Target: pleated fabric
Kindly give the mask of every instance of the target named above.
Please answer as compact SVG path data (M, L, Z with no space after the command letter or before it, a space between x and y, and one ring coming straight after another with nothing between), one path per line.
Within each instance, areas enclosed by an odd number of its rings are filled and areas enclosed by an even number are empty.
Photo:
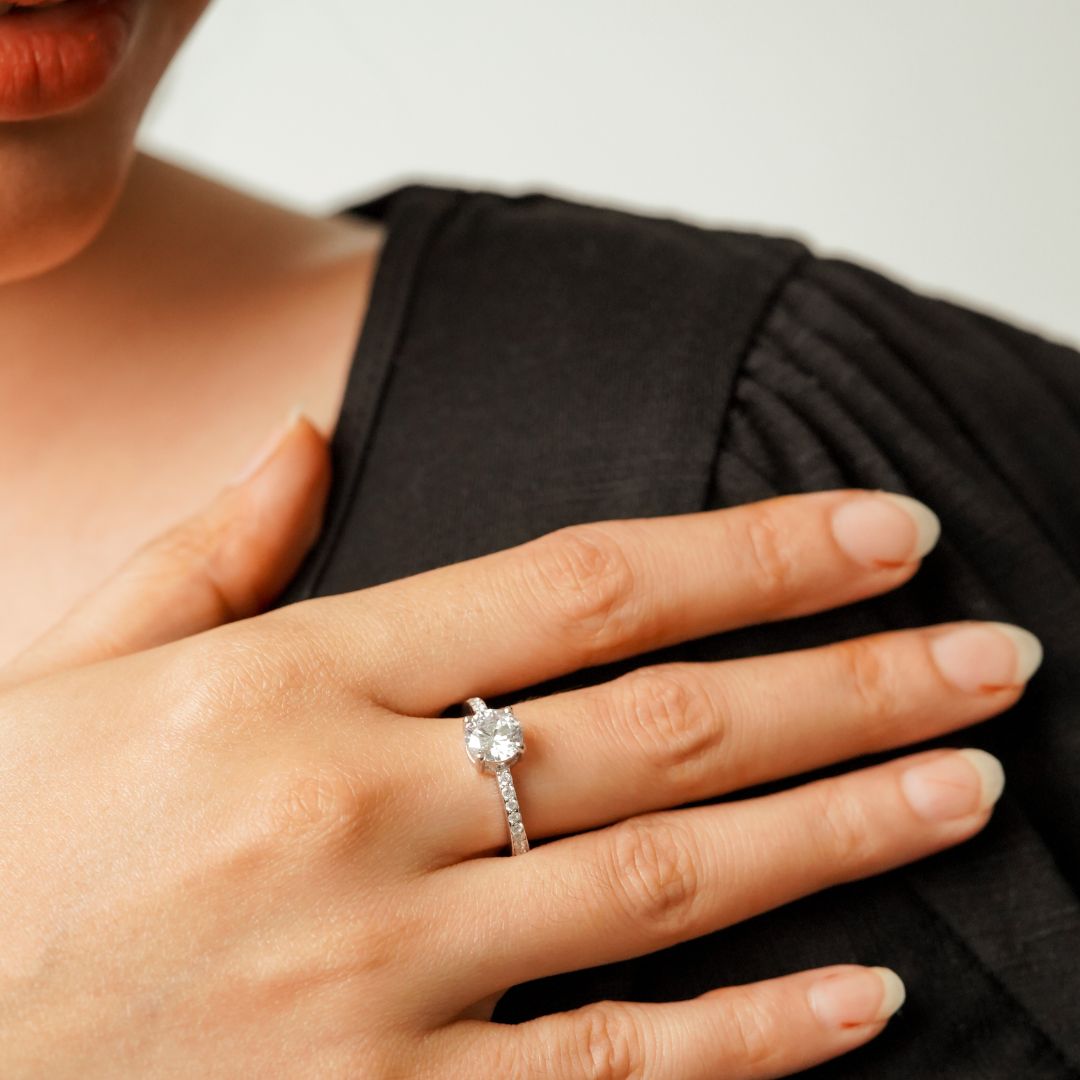
M429 184L406 184L344 211L384 221L388 234L333 443L335 475L324 533L281 602L357 589L508 546L575 521L665 514L731 506L780 494L844 487L885 488L922 498L942 517L943 537L911 582L884 596L787 622L747 628L526 689L499 702L601 681L643 662L667 659L709 660L802 648L878 631L963 618L1012 620L1040 635L1047 657L1024 696L1009 712L930 745L980 745L1003 758L1008 784L990 824L975 840L908 867L831 889L691 942L605 967L572 972L509 989L494 1019L510 1023L600 999L670 1000L817 965L852 962L891 965L908 984L908 1001L883 1035L857 1052L811 1071L821 1077L1076 1080L1080 1066L1080 693L1080 353L963 306L912 291L869 267L817 256L797 239L726 230L584 204L538 192L515 196ZM740 794L755 794L880 760L869 757Z

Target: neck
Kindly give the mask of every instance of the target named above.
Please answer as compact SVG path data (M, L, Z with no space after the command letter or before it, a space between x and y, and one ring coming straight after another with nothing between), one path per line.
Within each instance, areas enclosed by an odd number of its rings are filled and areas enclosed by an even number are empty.
M0 625L0 657L41 630L139 544L204 503L297 404L327 433L335 423L382 240L381 228L358 217L313 219L255 199L145 156L139 160L107 226L79 256L45 275L0 288L0 503L4 508L4 560L0 560L0 592L13 607Z
M358 219L313 217L258 199L148 155L138 154L108 222L85 249L66 263L42 275L0 287L0 326L4 345L0 376L0 400L10 400L32 379L37 389L51 381L63 385L66 394L119 392L133 379L144 380L146 364L153 363L164 374L170 365L190 375L202 357L219 364L223 355L269 346L281 330L274 317L286 311L294 329L298 301L306 304L316 328L323 305L360 303L359 287L373 268L379 233Z

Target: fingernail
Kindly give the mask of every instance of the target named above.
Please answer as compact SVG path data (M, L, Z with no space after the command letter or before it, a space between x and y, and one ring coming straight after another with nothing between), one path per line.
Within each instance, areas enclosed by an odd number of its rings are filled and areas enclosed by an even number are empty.
M981 749L966 748L909 768L900 776L900 785L905 798L916 814L927 821L945 821L966 816L981 810L986 810L998 800L1004 788L1004 773L1000 760Z
M833 533L838 544L858 563L872 567L881 563L900 564L921 558L933 548L941 533L940 521L931 509L914 498L896 493L877 491L873 495L857 497L843 503L834 510L831 521Z
M896 973L886 967L872 967L826 975L813 983L808 994L811 1008L821 1023L828 1028L843 1028L881 1022L892 1016L904 1002L906 995L904 983Z
M930 640L930 651L937 666L943 675L960 690L972 692L988 688L1020 685L1026 682L1039 667L1043 656L1042 645L1036 636L1024 628L1003 622L986 622L951 630Z
M236 486L244 483L253 477L272 456L303 415L302 409L294 406L290 411L283 425L274 431L264 444L260 447L248 462L230 481L230 486Z

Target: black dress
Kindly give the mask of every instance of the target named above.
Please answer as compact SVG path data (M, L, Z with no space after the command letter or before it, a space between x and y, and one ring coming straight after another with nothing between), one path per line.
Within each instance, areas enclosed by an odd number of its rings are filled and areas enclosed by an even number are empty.
M1045 643L1045 661L1019 704L997 718L928 745L981 745L1003 758L1008 784L989 826L972 841L907 867L815 895L720 932L634 960L515 986L500 1003L494 1019L510 1022L600 999L671 1000L817 965L852 962L893 966L908 984L908 1001L883 1035L861 1050L811 1071L818 1077L1074 1080L1080 1076L1080 695L1073 680L1080 677L1080 353L980 313L914 292L862 266L816 256L796 239L717 229L592 206L539 193L516 196L415 182L343 211L381 220L389 229L333 444L335 476L324 534L280 602L353 590L515 544L571 522L721 508L784 493L852 486L907 492L928 503L942 519L943 538L911 582L894 592L829 612L704 639L649 657L706 660L799 648L883 630L963 618L1000 619L1030 627ZM599 681L643 661L638 659L528 689L528 694ZM866 758L812 774L817 776L877 760Z

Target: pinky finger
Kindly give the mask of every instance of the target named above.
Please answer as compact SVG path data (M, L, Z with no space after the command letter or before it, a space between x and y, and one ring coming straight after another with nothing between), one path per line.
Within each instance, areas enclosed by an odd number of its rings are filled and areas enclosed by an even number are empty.
M446 1030L459 1040L450 1054L460 1056L455 1064L474 1069L459 1075L507 1076L522 1080L716 1080L760 1080L787 1076L860 1047L878 1034L905 999L904 984L891 969L836 965L746 985L719 989L690 1000L662 1004L604 1001L515 1025L496 1025L467 1019Z

